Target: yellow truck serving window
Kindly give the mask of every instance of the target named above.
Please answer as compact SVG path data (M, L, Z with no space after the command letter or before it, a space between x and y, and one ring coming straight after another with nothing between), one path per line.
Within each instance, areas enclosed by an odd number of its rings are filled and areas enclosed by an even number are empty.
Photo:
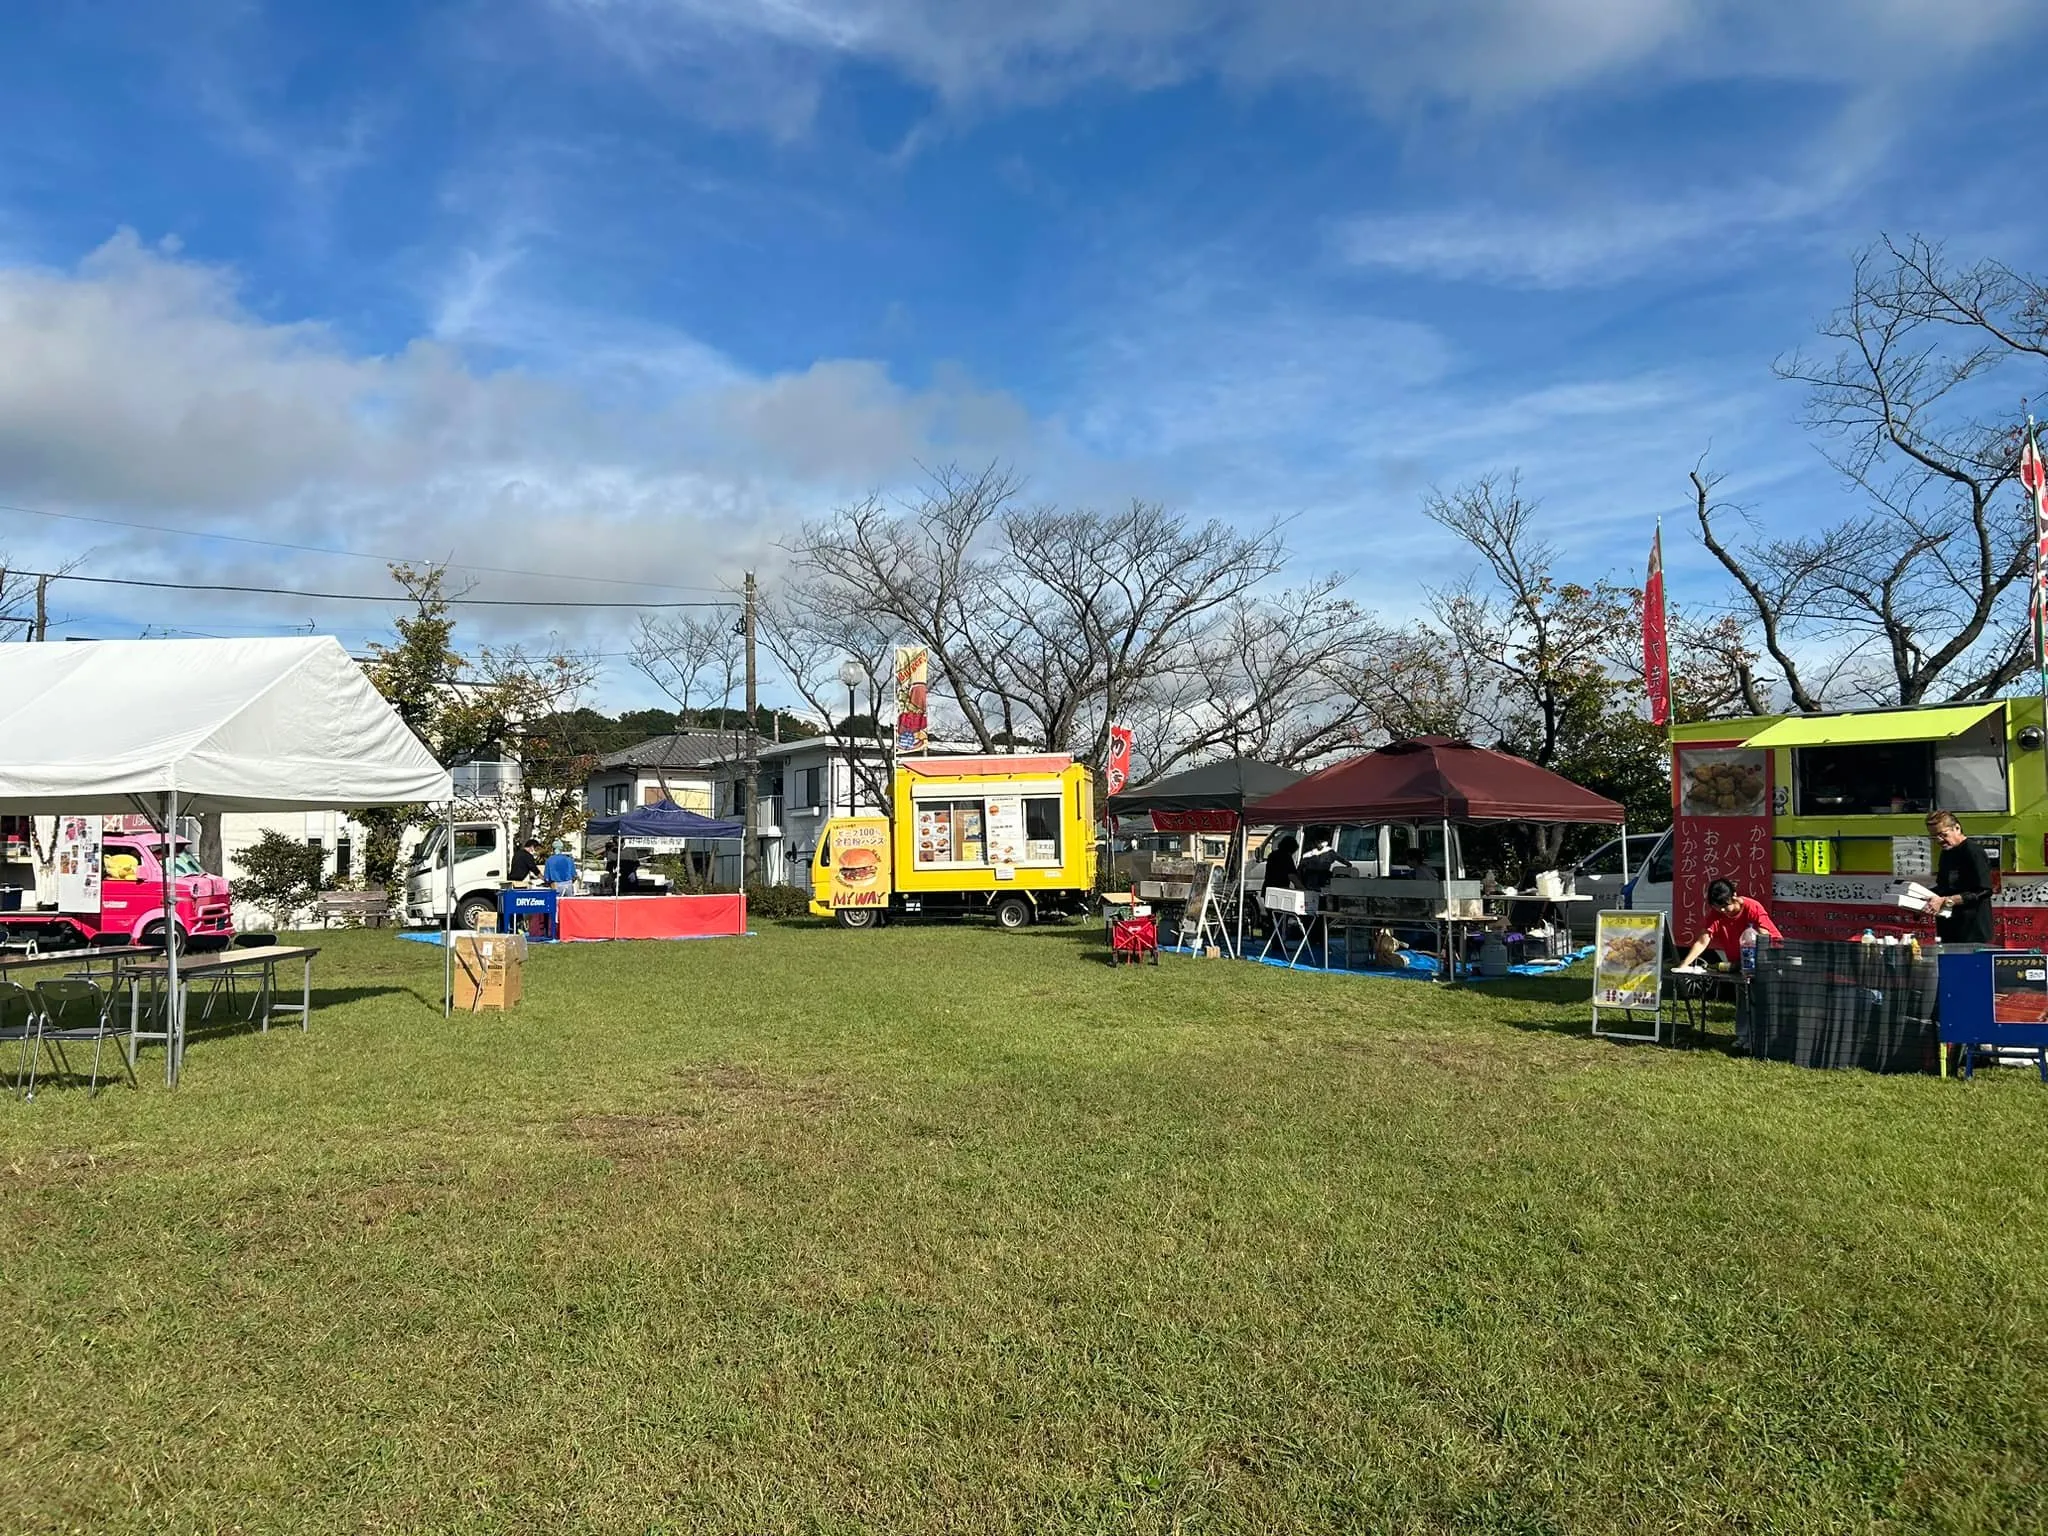
M965 864L980 865L985 862L984 813L982 800L920 800L916 804L914 829L914 860L917 867L933 867Z

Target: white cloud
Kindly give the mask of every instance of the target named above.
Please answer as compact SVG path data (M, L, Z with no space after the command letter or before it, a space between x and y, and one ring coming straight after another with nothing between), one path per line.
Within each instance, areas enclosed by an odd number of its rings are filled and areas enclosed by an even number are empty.
M524 366L480 370L463 345L423 339L387 356L363 353L321 324L267 320L242 304L231 272L149 248L125 232L71 270L0 269L0 502L372 552L686 585L724 585L745 563L765 560L793 520L851 494L904 483L918 463L1020 449L1033 427L1017 402L949 372L911 389L873 362L829 359L787 375L753 376L689 337L581 318L590 345L579 348L575 315L524 309L485 287L442 314L457 339L486 335L497 349L537 336L580 366L559 374ZM377 587L374 566L139 535L124 545L121 572L275 585ZM116 535L103 527L7 517L0 538L18 562L107 546ZM534 599L537 612L504 616L530 633L553 599L632 596L563 580L491 577L491 594ZM231 598L183 604L219 614Z
M1590 285L1636 276L1674 257L1688 269L1732 258L1761 237L1800 224L1836 206L1844 193L1837 186L1760 183L1732 190L1703 190L1664 199L1607 198L1574 208L1537 212L1471 205L1442 210L1360 216L1341 224L1336 242L1341 256L1353 264L1413 275L1551 289Z
M1944 66L2043 23L2034 0L1554 0L1388 0L1348 5L1319 0L975 0L548 0L617 49L636 58L723 56L745 60L750 71L781 69L784 80L804 79L804 61L856 58L890 65L960 107L986 100L1046 99L1078 84L1107 81L1142 89L1207 73L1257 86L1284 78L1321 78L1355 89L1383 109L1435 101L1483 109L1526 102L1603 80L1632 88L1651 80L1773 77L1856 82ZM784 132L814 86L762 94Z

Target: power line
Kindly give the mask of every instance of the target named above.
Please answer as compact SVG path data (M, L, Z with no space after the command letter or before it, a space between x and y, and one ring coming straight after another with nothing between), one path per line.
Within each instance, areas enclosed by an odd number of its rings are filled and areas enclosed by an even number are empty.
M208 539L282 550L375 561L382 564L437 564L441 562L406 560L360 552L231 534L0 503L0 511L193 538ZM446 562L447 569L552 580L564 580L675 591L719 592L725 589L559 572L546 572L452 562Z
M388 606L408 600L401 594L366 594L315 592L292 589L213 583L194 583L81 575L63 572L47 573L23 570L17 574L79 583L193 592L221 592L328 601L370 602ZM440 600L452 606L565 607L583 609L609 609L639 611L653 609L726 608L737 606L731 601L690 601L622 602L549 598L544 600L458 597L445 597Z

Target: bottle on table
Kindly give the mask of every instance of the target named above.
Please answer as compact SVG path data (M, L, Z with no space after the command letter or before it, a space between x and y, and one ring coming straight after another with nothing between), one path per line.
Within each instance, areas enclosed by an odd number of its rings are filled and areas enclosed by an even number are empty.
M1758 940L1758 931L1753 926L1744 929L1739 941L1741 971L1744 976L1754 975Z

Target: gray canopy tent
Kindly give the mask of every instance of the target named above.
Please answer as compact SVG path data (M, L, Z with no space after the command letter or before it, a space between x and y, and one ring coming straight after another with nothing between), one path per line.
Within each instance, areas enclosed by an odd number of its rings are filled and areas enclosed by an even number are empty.
M1242 954L1244 917L1244 872L1248 850L1248 825L1243 814L1248 803L1280 793L1304 777L1300 771L1242 756L1204 764L1128 789L1108 798L1103 809L1111 817L1152 813L1172 816L1205 813L1229 813L1237 837L1234 858L1237 880L1235 950Z
M0 813L19 815L142 814L157 827L170 854L180 814L365 808L452 802L450 776L333 637L114 641L0 645ZM164 857L162 898L165 921L167 1082L177 1082L184 1030L172 857Z

